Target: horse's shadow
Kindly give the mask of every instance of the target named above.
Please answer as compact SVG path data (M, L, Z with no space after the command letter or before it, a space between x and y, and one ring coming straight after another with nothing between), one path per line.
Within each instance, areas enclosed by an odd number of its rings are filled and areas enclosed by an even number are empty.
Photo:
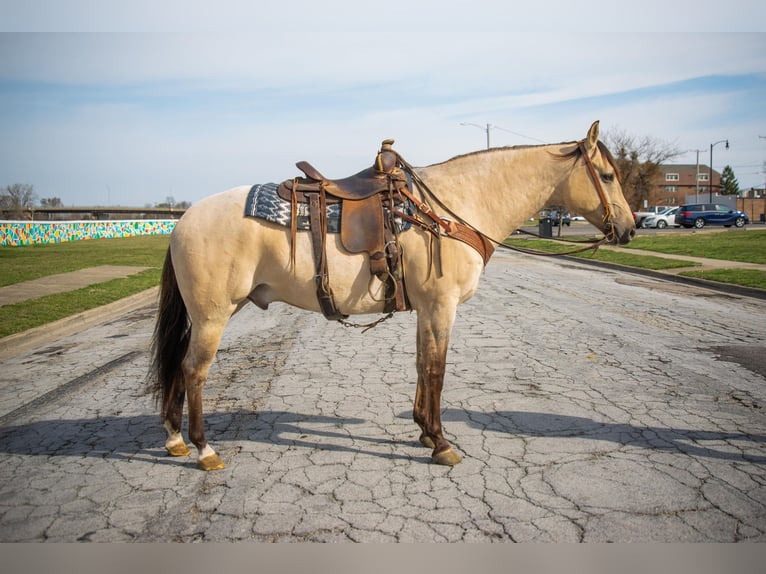
M527 438L575 438L599 441L606 441L623 446L630 446L655 451L679 453L697 457L747 462L766 465L766 454L762 456L732 451L731 447L735 442L739 448L751 450L757 445L766 443L766 435L732 432L710 431L654 426L643 426L621 423L601 422L585 417L549 413L510 411L483 412L459 409L447 409L442 416L442 420L454 423L463 423L472 428L487 432L492 432Z
M150 461L185 466L195 466L194 458L168 458L163 445L166 435L158 415L137 415L133 416L108 416L91 419L47 420L0 427L0 454L35 456L67 456ZM210 413L205 416L205 425L209 439L222 451L227 450L226 442L256 442L288 447L363 454L383 458L426 462L430 460L430 450L422 449L422 456L396 452L395 444L407 443L385 437L365 436L343 429L366 423L365 419L346 417L331 417L269 410L251 411L236 410L222 413ZM420 446L413 428L414 439L408 444Z
M487 412L448 408L443 414L443 420L451 423L459 447L459 423L486 433L498 433L525 438L574 438L610 442L614 444L715 459L766 464L766 456L749 454L731 448L732 443L748 451L766 442L766 436L751 434L600 422L584 417L546 413L505 411ZM39 421L0 428L0 453L31 456L74 456L156 462L193 467L194 457L178 459L167 457L163 447L165 436L157 414ZM422 449L422 455L413 455L411 450L397 450L396 444L417 445L418 429L413 425L412 442L355 433L352 426L367 423L363 418L333 417L270 410L250 411L239 410L206 415L206 428L212 441L220 445L226 442L254 442L288 447L352 453L397 460L430 461L430 450ZM410 418L410 413L401 413L398 418Z

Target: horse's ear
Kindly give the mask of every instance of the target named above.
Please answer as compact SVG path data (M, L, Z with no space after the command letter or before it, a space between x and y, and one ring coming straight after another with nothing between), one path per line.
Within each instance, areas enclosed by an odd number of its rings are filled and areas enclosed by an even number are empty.
M588 135L586 139L586 146L589 151L597 146L599 135L599 122L597 119L591 126L588 132Z

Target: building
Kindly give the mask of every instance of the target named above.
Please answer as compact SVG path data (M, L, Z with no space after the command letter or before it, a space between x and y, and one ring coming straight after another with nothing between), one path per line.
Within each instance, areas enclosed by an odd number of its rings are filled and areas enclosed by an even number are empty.
M649 205L679 205L684 203L688 200L696 202L708 202L710 195L710 172L709 167L703 164L675 164L673 165L661 165L659 174L651 193L649 200ZM714 198L720 190L721 174L713 169L712 178L712 192ZM699 199L689 199L699 197Z
M762 223L766 221L766 194L763 189L754 189L740 190L739 195L719 195L720 190L721 174L714 170L712 174L712 191L710 185L710 174L709 167L703 164L676 164L660 166L660 172L654 185L647 205L680 205L694 203L716 203L728 205L733 209L738 209L748 214L752 223Z

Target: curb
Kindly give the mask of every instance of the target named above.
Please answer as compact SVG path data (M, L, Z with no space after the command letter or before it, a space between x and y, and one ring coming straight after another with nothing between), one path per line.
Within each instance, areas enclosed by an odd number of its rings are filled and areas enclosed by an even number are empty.
M0 339L0 361L15 356L61 338L69 336L85 329L118 317L127 313L156 303L160 287L154 287L104 306L94 308L60 320ZM615 263L598 261L569 256L558 256L569 262L618 271L712 290L730 294L766 300L766 290L717 282L696 278L685 277L673 274L627 266Z
M15 334L0 339L0 360L12 357L61 338L69 336L85 329L118 317L135 310L146 307L156 303L159 291L157 286L106 305L87 310L71 316Z
M627 266L615 263L592 260L570 256L561 256L560 259L565 259L569 262L584 263L582 264L614 270L692 286L700 287L725 293L761 299L766 300L766 290L732 284L718 282L697 278L687 277L658 271Z

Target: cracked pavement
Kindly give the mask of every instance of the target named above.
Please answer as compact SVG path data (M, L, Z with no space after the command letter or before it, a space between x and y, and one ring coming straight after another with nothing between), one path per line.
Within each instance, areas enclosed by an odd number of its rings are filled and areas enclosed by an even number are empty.
M443 398L445 434L465 459L453 468L433 465L410 415L415 391L415 315L404 312L366 333L327 322L322 316L276 304L267 313L249 305L228 326L204 394L207 437L226 463L225 469L207 474L195 468L195 457L170 458L163 449L165 434L144 383L154 308L147 308L0 362L0 541L203 541L454 542L461 541L578 542L766 542L766 364L766 302L573 263L500 252L491 260L476 296L459 310L448 359Z

